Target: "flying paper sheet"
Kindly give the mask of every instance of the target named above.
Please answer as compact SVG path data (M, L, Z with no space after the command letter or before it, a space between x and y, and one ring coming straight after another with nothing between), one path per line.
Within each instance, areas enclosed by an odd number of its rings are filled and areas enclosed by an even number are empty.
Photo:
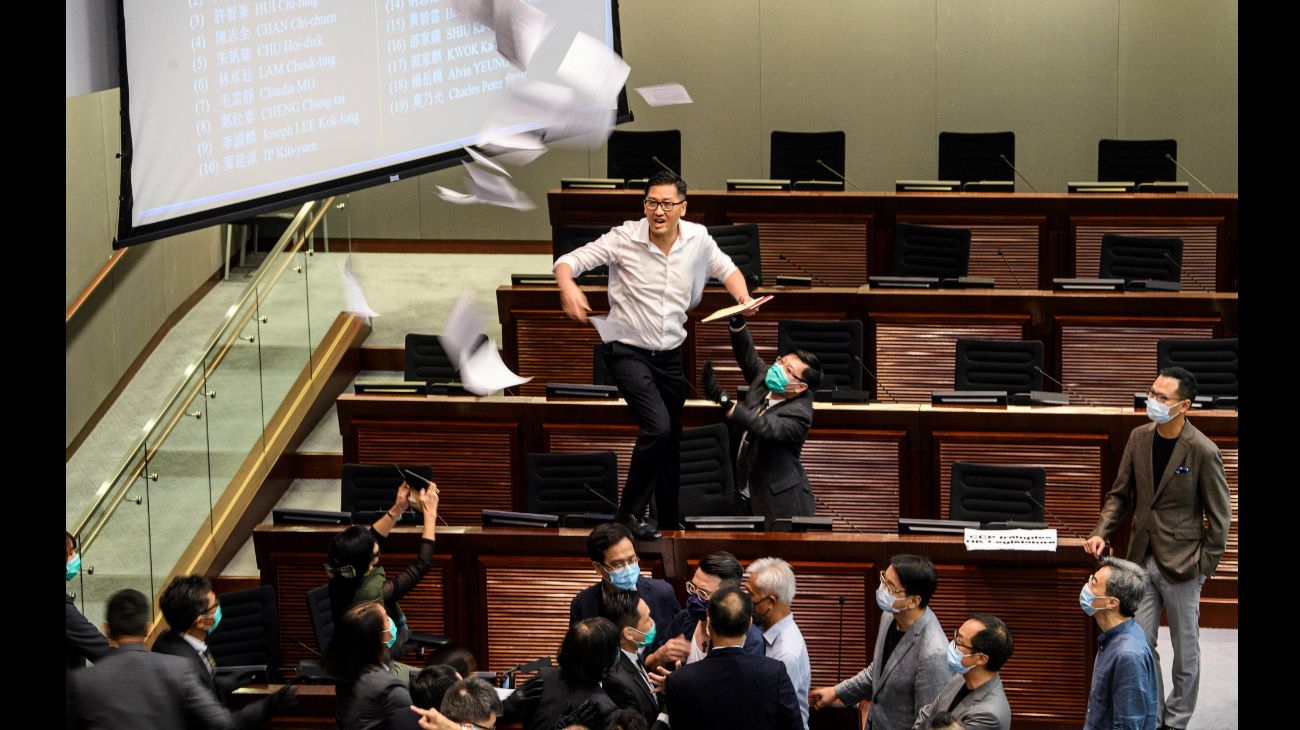
M496 46L501 55L521 70L526 70L535 52L554 25L543 11L520 0L456 0L454 6L458 13L492 29L496 35Z
M470 147L466 147L465 149L472 159L482 165L507 177L511 177L510 173L495 162L489 159L484 155Z
M594 315L587 318L590 323L594 326L601 338L602 342L608 343L619 340L620 338L631 334L627 327L623 324L618 322L610 322L606 316L598 315Z
M630 73L630 66L616 53L600 41L587 34L579 32L557 70L557 77L590 99L612 108L616 98Z
M341 269L342 277L342 287L344 298L344 310L365 318L368 324L370 317L381 316L369 307L358 279L351 265L350 255L344 262Z
M439 340L445 352L455 366L460 368L470 355L471 349L486 329L487 311L478 304L470 292L466 291L461 294L449 314L446 322L439 336Z
M479 202L523 211L532 210L536 207L529 198L513 186L507 178L496 175L469 164L462 165L469 175L468 190Z
M682 85L675 83L637 87L635 90L645 101L651 107L693 103L692 99Z
M476 197L446 188L442 186L437 186L439 198L450 203L463 205L481 203Z
M567 147L594 150L602 146L612 131L616 116L613 99L606 104L581 99L574 89L564 85L537 81L528 81L508 88L507 97L493 117L492 124L505 128L532 122L541 124L544 143Z
M464 388L475 395L484 396L503 389L520 385L529 382L532 378L522 378L509 370L501 359L495 342L489 339L478 347L460 367L461 382Z
M519 166L527 165L547 152L547 147L542 143L542 134L533 132L519 134L498 136L485 139L476 145L481 150L508 164Z

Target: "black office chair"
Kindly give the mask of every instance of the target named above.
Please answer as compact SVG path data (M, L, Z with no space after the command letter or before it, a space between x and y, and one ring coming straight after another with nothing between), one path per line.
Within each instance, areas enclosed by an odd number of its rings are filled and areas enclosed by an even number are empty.
M1217 397L1238 397L1239 375L1238 338L1188 340L1184 339L1166 339L1157 341L1157 360L1159 369L1175 366L1185 368L1196 377L1198 394Z
M405 366L404 376L406 380L420 382L456 382L459 378L455 366L442 347L436 335L408 333L405 338L404 356Z
M679 509L682 516L714 516L735 514L735 493L728 432L727 426L721 422L705 426L682 430L680 441L680 486Z
M353 513L354 524L371 524L384 512L392 508L399 485L405 480L413 489L422 488L425 484L417 478L403 476L393 464L373 465L345 464L341 475L341 511ZM411 472L427 480L433 481L433 467L427 465L399 465L402 470ZM402 523L418 522L423 519L414 512L408 512L402 515Z
M1015 137L1013 132L977 133L941 132L939 136L938 165L938 177L943 180L958 180L964 183L975 181L1001 181L1014 180L1015 173L1009 165L1015 164ZM1007 157L1004 162L1000 155Z
M751 291L762 284L761 260L758 225L754 223L732 225L710 226L706 229L722 251L728 255L736 266L740 268Z
M1182 254L1183 246L1182 239L1174 237L1134 236L1107 233L1102 236L1099 277L1129 280L1151 280L1177 282L1181 281Z
M608 140L607 157L607 177L617 179L645 179L667 167L678 175L682 176L681 157L681 130L647 131L617 131L612 132ZM654 161L656 156L662 165Z
M273 586L265 585L255 588L227 593L217 596L222 610L221 629L209 635L206 643L218 666L218 670L239 668L246 670L250 667L261 667L269 682L277 681L282 670L280 653L276 596Z
M306 594L306 601L318 652L323 656L334 633L334 629L328 583L308 590Z
M955 462L951 470L949 519L985 522L1011 521L1042 522L1044 511L1040 505L1044 503L1046 478L1044 468L1029 466L1011 466L962 462Z
M967 276L970 256L971 234L970 229L920 225L900 222L896 226L892 276L955 278Z
M618 476L617 458L613 451L580 453L529 453L526 457L528 512L563 516L590 512L603 514L612 513L617 502Z
M553 260L571 252L597 239L610 231L610 227L592 226L562 226L559 231L558 236L553 242ZM583 273L583 276L608 276L608 267L603 265Z
M603 344L593 345L593 372L592 385L617 386L617 383L609 366L609 363L604 353Z
M1043 380L1040 370L1044 363L1044 346L1041 341L1015 340L958 339L956 345L956 364L954 384L954 390L993 390L1011 393L1026 393L1033 390L1042 390Z
M831 181L843 185L843 180L827 171L826 166L843 175L845 168L846 135L843 131L821 132L794 132L772 131L770 147L771 153L770 171L772 179L787 179L793 182L809 180ZM820 159L826 167L816 163Z
M825 321L809 320L781 320L778 324L778 351L783 354L798 349L805 350L817 356L823 369L822 389L846 389L858 390L862 389L862 367L854 357L861 358L863 350L864 330L862 320Z
M1160 140L1127 140L1101 139L1098 144L1098 181L1131 181L1139 184L1160 181L1174 181L1176 177L1176 165L1167 156L1177 159L1177 141L1172 139Z

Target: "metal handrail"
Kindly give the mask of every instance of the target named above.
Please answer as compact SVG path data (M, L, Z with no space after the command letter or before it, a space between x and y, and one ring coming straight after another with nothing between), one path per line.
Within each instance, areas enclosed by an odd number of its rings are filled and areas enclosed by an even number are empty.
M188 368L185 377L160 409L159 414L146 425L144 435L130 449L112 478L103 482L71 531L79 537L79 546L83 551L90 545L119 506L143 467L167 438L184 412L183 408L175 409L170 419L167 415L179 401L188 402L196 396L196 392L221 363L233 344L233 340L256 311L260 298L241 318L234 315L243 311L250 298L274 286L287 267L292 255L298 253L329 209L334 197L323 200L308 221L308 215L318 201L304 203L274 246L241 297L227 312L226 319L210 339L196 363ZM278 267L266 265L287 252L285 264ZM113 484L122 484L114 494L108 494ZM111 499L111 504L100 514L101 507ZM216 358L209 358L220 348ZM155 447L149 450L151 440ZM95 524L87 529L93 519ZM201 369L196 366L205 363Z

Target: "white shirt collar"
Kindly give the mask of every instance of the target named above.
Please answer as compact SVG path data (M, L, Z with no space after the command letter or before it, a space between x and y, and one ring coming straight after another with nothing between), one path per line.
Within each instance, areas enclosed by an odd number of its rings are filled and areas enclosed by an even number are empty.
M182 633L181 637L201 655L206 653L207 649L206 642L202 641L187 633Z

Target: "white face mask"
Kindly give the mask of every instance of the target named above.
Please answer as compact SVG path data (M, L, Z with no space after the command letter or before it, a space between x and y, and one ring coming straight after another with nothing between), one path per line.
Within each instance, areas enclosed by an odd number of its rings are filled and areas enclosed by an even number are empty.
M902 609L895 607L895 595L882 583L877 589L875 598L878 606L882 612L893 614Z
M1158 424L1163 424L1172 420L1175 416L1171 412L1171 407L1149 396L1146 401L1146 411L1148 418Z

